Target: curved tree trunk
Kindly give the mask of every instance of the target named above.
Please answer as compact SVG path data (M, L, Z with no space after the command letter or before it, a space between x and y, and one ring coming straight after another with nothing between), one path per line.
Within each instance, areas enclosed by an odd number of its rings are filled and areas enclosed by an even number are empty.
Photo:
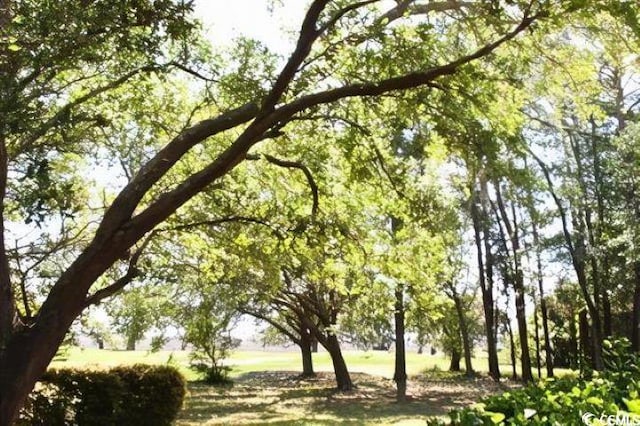
M28 333L24 331L14 335L0 353L0 426L8 426L13 425L24 402L30 392L55 355L66 334L67 328L72 324L69 320L68 325L64 322L57 327L52 326L50 330L45 330L37 326Z

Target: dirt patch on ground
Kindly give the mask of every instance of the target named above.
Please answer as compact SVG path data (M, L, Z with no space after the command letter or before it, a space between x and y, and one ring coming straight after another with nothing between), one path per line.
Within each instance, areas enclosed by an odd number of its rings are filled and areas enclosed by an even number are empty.
M500 392L512 387L511 383L496 383L486 377L466 378L462 376L436 372L410 379L408 388L409 400L403 404L395 401L395 387L393 381L382 377L359 373L351 374L356 387L352 392L336 392L333 374L320 372L314 378L302 378L295 372L251 372L239 377L233 386L214 387L199 383L189 385L189 395L178 425L201 424L302 424L306 425L339 423L346 424L423 424L428 417L445 414L452 409L466 406L486 396Z

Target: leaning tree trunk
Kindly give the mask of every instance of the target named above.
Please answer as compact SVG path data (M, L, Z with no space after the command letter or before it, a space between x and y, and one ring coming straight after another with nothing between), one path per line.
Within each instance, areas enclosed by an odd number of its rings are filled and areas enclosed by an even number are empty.
M566 210L555 191L549 170L544 162L532 152L528 153L536 160L543 172L550 193L559 212L562 223L562 229L565 242L571 256L572 264L573 265L581 292L592 320L592 339L593 365L596 370L600 370L604 367L601 354L602 348L602 340L599 307L590 293L585 270L585 262L586 248L584 242L584 230L582 225L574 220L574 231L569 231L569 218ZM572 210L571 210L573 218L581 216Z
M338 391L349 391L353 389L353 385L343 356L341 350L339 342L336 335L331 334L326 337L326 343L325 347L330 355L334 369L334 370Z
M8 426L13 425L28 395L55 355L66 334L67 329L71 324L71 320L67 323L62 317L57 326L52 325L48 330L37 326L30 330L15 333L4 348L0 349L0 426Z
M395 311L394 315L395 323L395 364L394 379L397 389L396 396L397 402L402 402L406 400L407 377L406 370L405 332L405 319L404 296L404 286L398 282L395 292Z

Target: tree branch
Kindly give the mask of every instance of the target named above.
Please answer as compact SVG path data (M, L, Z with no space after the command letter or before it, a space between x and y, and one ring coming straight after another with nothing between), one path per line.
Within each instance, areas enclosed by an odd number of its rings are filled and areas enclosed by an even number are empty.
M367 0L351 4L339 10L334 14L330 20L329 20L320 28L319 33L323 33L333 26L343 17L350 12L354 11L360 8L380 1L381 0Z
M432 12L442 12L454 10L460 10L464 8L470 8L478 3L467 1L448 0L439 2L431 2L424 4L413 4L416 0L403 0L398 2L397 6L389 10L378 18L377 22L382 23L386 21L387 24L392 22L406 15L413 15L428 14Z
M172 61L167 64L173 66L180 70L197 78L206 82L218 82L218 80L211 78L205 76L199 72L188 67L176 61Z
M571 256L574 258L576 253L573 245L571 236L568 229L568 223L566 211L561 201L557 195L554 186L550 173L544 161L534 154L531 149L527 147L526 149L528 153L538 164L542 171L547 183L548 189L555 203L561 218L564 238Z
M312 107L337 101L341 99L359 96L365 97L376 96L389 92L425 86L434 87L434 80L442 76L454 74L462 66L491 53L500 46L525 30L537 19L545 14L541 13L533 16L525 16L520 24L508 33L473 53L448 64L431 68L423 72L417 72L376 82L347 85L337 88L304 96L278 108L260 120L256 119L238 138L235 142L219 155L216 160L200 171L192 175L176 188L162 195L153 203L129 222L128 227L136 230L138 234L146 232L211 183L225 174L246 158L248 150L259 141L272 126L288 122L295 114ZM135 240L135 234L130 237Z
M300 337L295 335L291 331L271 317L265 314L252 310L248 308L240 308L237 310L241 313L249 315L262 320L266 322L272 326L291 340L294 344L300 345L301 341Z
M112 296L121 291L122 289L136 278L141 275L141 271L137 268L137 264L143 252L158 232L153 231L145 240L129 259L128 268L127 273L112 284L97 291L93 294L87 297L85 301L85 307L94 304L99 304L104 299Z
M309 8L302 24L296 47L278 77L269 93L266 97L261 108L261 115L270 113L278 102L287 89L290 83L293 79L300 65L309 54L313 44L322 33L315 28L322 12L331 0L315 0Z
M256 104L246 104L236 109L228 111L213 119L204 120L183 131L164 147L150 160L143 166L137 174L121 191L107 211L96 235L108 234L128 220L141 199L154 184L185 154L193 147L209 137L242 124L252 119L258 112Z
M179 231L188 230L199 227L206 226L214 227L228 223L236 222L262 225L271 229L278 238L282 240L283 236L278 229L268 222L264 220L247 216L230 216L222 218L202 221L179 225L174 227L157 229L156 232L161 233L159 232Z
M70 114L71 110L87 102L108 91L119 87L135 76L145 72L152 72L161 68L157 65L148 65L133 70L125 74L119 78L92 90L86 94L68 103L61 108L51 117L41 125L34 130L28 137L19 142L19 151L24 151L29 149L35 142L46 134L50 130L57 125L66 117Z
M272 164L286 168L294 168L302 171L306 178L312 193L313 201L311 216L314 218L316 217L319 209L319 191L316 183L310 170L300 161L282 160L268 154L260 154L250 155L245 156L247 160L255 161L263 158Z

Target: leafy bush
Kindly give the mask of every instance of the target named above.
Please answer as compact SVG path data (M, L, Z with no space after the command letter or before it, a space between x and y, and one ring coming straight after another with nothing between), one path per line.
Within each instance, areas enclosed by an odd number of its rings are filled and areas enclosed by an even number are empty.
M119 367L112 369L110 373L118 376L127 390L126 398L121 402L121 408L115 424L122 425L170 425L177 415L181 408L185 394L185 382L183 376L172 366L153 366L141 364L137 364L130 367Z
M527 387L487 398L472 407L454 411L449 415L451 424L435 418L428 423L432 426L437 426L446 424L461 425L492 425L496 424L513 425L551 425L582 424L582 416L589 412L595 415L592 420L604 415L618 415L627 416L631 419L640 419L640 357L631 351L629 343L625 338L614 342L605 342L603 354L606 370L600 373L593 371L589 377L569 377L558 379L550 378Z
M169 425L177 415L182 405L185 393L185 383L183 378L175 368L167 366L134 365L130 367L120 367L107 371L98 371L74 369L51 369L43 376L30 396L21 414L19 424L26 425L60 426L65 425Z

